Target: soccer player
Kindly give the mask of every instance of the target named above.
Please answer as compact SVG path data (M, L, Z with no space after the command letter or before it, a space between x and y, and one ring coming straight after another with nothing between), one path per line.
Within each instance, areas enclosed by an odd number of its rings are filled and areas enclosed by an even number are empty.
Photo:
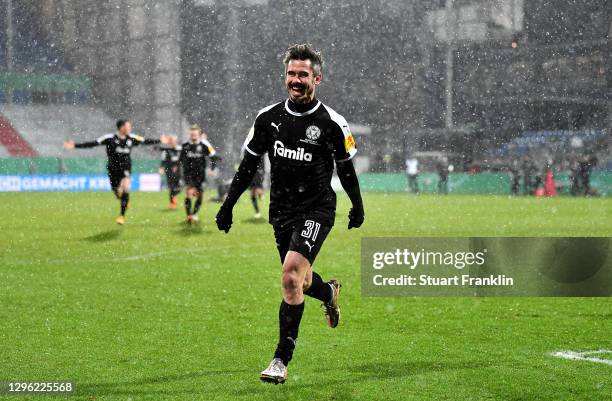
M438 161L437 165L439 178L438 185L438 192L441 194L448 194L448 185L449 167L448 160L446 156L442 156Z
M418 184L418 159L412 155L407 158L405 162L409 188L412 193L417 194L419 193Z
M64 148L71 150L77 148L89 148L104 145L108 156L107 169L112 190L116 197L120 202L120 214L116 219L116 224L123 225L125 222L125 215L129 202L129 193L131 182L131 152L133 147L140 145L150 145L162 143L167 143L168 139L163 135L158 139L148 139L131 133L132 128L130 120L118 120L116 124L117 133L104 135L93 141L80 143L69 141L64 142Z
M259 207L258 201L262 200L264 193L263 184L265 173L265 168L263 158L258 165L257 170L254 176L253 180L250 185L251 195L251 202L255 211L254 218L259 220L261 217L261 213Z
M284 383L287 377L287 366L292 359L304 306L304 294L319 300L323 303L329 327L335 328L341 319L338 301L340 283L333 279L326 282L312 268L315 259L334 223L337 197L330 184L335 164L341 183L352 203L347 228L360 227L364 220L364 211L357 176L351 160L356 152L355 142L345 119L315 97L315 91L322 79L322 59L319 53L306 44L290 46L285 56L285 83L289 98L260 110L247 140L246 151L232 182L227 196L216 217L217 227L228 233L232 224L232 209L255 175L262 155L267 152L271 162L271 179L269 219L274 231L282 268L282 288L283 296L279 312L279 339L273 359L267 368L261 372L260 379L265 382Z
M265 164L263 156L257 166L257 170L249 187L250 191L251 198L251 202L255 211L254 218L259 220L261 217L258 201L262 200L264 192L263 185L264 180L265 176ZM242 147L242 156L246 151L247 141L246 140Z
M194 223L198 221L198 213L202 203L203 197L203 186L206 180L206 173L207 157L211 157L211 169L215 169L217 159L215 150L206 138L206 136L198 125L192 125L190 128L190 140L183 144L180 156L180 160L183 170L183 176L186 188L185 207L187 216L186 220L188 224ZM192 209L192 201L195 197L195 202Z
M179 161L182 147L177 144L177 137L173 135L168 137L169 141L168 146L161 148L161 161L159 173L166 176L166 180L169 193L169 208L175 210L177 206L176 196L180 193L180 180L181 176L180 171L180 165Z

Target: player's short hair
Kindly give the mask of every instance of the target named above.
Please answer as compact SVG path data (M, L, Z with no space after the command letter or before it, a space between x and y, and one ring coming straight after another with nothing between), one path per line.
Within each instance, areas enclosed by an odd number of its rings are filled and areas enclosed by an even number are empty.
M287 49L284 59L285 69L286 70L290 61L293 60L310 60L311 62L313 71L315 76L321 75L323 66L323 60L321 52L314 49L312 47L310 44L295 44Z
M199 132L200 133L202 133L202 131L201 127L197 124L193 124L190 126L190 130L195 130Z
M130 122L129 120L125 119L124 119L117 120L116 125L116 126L118 130L122 128L126 123Z

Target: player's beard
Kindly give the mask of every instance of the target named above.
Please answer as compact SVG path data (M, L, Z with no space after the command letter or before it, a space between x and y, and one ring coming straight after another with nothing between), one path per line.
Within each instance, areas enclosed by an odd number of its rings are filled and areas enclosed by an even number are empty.
M302 84L297 85L293 84L294 85L287 85L287 89L289 94L289 97L291 101L298 104L302 104L310 102L313 98L314 89L313 87ZM300 88L300 96L296 96L292 94L294 88Z

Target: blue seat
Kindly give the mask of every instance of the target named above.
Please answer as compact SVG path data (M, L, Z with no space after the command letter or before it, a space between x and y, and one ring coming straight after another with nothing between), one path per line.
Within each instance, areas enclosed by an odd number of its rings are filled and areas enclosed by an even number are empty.
M14 104L19 104L24 105L31 104L32 102L32 92L28 91L20 90L14 90L13 93L12 99Z

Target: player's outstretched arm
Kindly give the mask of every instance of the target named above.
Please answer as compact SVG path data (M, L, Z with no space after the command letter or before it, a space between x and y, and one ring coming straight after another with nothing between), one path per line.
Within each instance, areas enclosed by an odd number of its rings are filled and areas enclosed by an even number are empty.
M159 139L153 139L147 138L140 136L136 135L134 136L136 139L136 143L144 145L156 145L161 144L165 145L169 144L170 141L169 136L165 135L161 135Z
M75 143L75 142L71 140L69 141L65 141L63 145L65 149L70 150L77 148L90 148L95 147L101 145L101 143L96 140L95 141L91 141L79 143Z
M257 170L257 166L262 156L256 156L250 153L246 153L231 183L227 196L216 217L217 228L228 233L232 224L232 210L239 198L252 181Z
M341 184L352 202L352 207L349 213L349 218L348 229L360 227L363 224L365 216L360 190L358 178L351 160L341 161L336 163L337 171Z

